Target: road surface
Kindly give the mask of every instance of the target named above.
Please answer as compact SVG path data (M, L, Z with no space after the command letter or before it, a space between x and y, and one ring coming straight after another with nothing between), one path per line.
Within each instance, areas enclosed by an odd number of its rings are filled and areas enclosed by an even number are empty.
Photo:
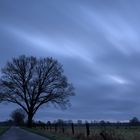
M0 140L50 140L48 139L38 135L24 130L18 127L11 127L8 131L1 136L0 135Z

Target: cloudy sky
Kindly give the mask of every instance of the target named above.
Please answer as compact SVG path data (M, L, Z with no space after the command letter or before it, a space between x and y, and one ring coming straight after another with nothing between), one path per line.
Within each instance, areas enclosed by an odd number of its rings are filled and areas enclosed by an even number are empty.
M28 55L33 55L39 57L45 57L52 56L62 63L65 72L70 82L72 82L75 88L76 96L71 98L72 107L64 111L56 109L52 107L44 107L36 114L35 118L45 120L64 119L103 120L128 120L134 116L140 117L140 45L140 20L139 16L140 10L140 4L139 0L60 0L0 0L0 69L4 66L6 62L12 58L23 54ZM2 104L0 106L0 120L8 119L11 111L18 107L14 105Z

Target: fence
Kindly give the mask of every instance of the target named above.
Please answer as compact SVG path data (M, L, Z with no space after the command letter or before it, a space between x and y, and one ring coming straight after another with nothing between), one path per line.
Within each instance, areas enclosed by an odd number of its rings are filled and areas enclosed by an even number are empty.
M123 124L118 123L114 124L115 123L107 123L109 124L102 123L98 124L100 123L95 124L89 123L87 122L83 124L82 122L81 124L75 123L71 123L57 122L53 123L49 122L47 124L43 123L37 123L33 126L42 129L46 131L55 133L67 135L77 137L77 136L81 137L82 136L90 139L91 138L92 138L100 140L119 140L117 139L121 140L123 139L121 135L120 136L121 132L123 136L123 131L128 131L128 132L133 130L134 131L135 129L139 129L140 127L136 126L135 127L131 125L128 123L121 123Z
M88 137L90 134L90 124L88 123L83 124L69 123L68 124L64 123L60 122L62 123L53 123L49 122L46 124L42 123L34 124L34 127L38 127L42 129L46 129L48 131L52 132L56 132L66 134L64 133L74 135L79 132L80 133L82 132L83 133Z

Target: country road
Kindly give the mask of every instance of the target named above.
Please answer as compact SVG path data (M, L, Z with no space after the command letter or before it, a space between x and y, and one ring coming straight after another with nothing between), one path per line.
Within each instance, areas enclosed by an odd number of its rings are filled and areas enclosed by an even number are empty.
M31 133L22 129L18 127L11 127L8 131L1 136L0 135L0 140L50 140L48 139L33 133Z

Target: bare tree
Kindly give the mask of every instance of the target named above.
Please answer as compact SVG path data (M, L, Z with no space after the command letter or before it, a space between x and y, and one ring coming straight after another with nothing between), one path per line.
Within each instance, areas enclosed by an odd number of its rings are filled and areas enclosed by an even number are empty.
M134 117L128 122L132 125L139 125L140 122L138 118L136 117Z
M23 125L24 123L25 116L25 112L21 109L17 109L15 110L11 113L11 117L15 124L18 125Z
M6 101L11 102L17 104L27 113L28 117L28 127L32 127L32 121L33 117L36 112L41 106L45 104L52 103L55 105L58 105L62 107L66 107L66 105L69 105L69 97L74 95L74 89L72 85L73 84L68 83L68 81L65 75L64 74L62 66L58 61L52 58L42 58L38 59L35 57L27 57L23 55L17 58L13 58L11 62L8 62L4 68L2 70L2 75L0 79L0 91L3 101Z

